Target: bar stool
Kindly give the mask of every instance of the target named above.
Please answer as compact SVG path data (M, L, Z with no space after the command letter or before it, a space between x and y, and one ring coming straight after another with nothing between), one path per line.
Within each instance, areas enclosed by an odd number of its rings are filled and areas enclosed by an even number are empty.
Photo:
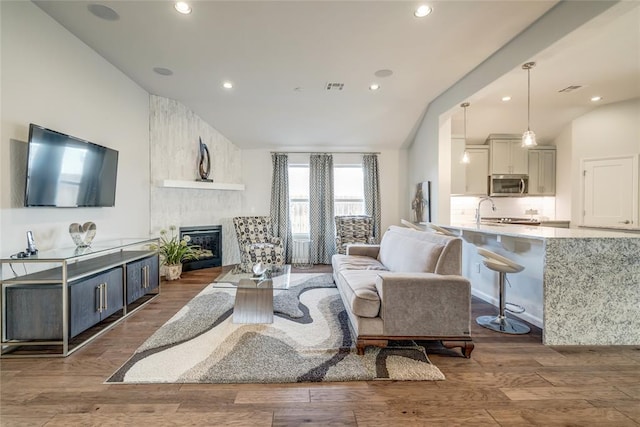
M478 254L484 257L483 264L490 269L499 272L499 312L498 316L480 316L475 320L479 325L498 332L510 334L525 334L531 331L529 326L517 320L507 318L505 315L506 307L505 292L505 279L507 273L517 273L523 271L524 267L507 258L488 250L481 248L477 248Z
M455 234L448 230L432 223L427 223L427 227L432 229L437 233L449 236L456 236Z

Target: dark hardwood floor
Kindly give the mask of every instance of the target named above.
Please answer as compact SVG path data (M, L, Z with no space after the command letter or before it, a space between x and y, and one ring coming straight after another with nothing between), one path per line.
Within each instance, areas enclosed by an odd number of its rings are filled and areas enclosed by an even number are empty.
M162 283L161 296L98 339L67 358L0 359L0 426L145 425L251 426L328 425L393 426L399 425L488 426L635 426L640 425L640 346L548 347L541 344L540 329L522 337L503 335L472 325L472 333L476 346L471 359L463 359L458 353L434 348L429 357L446 375L446 380L438 382L399 382L391 381L265 385L256 384L234 385L105 385L104 380L130 357L134 350L220 272L219 268L184 273L180 281ZM478 299L473 301L473 316L493 313L496 309ZM331 271L328 266L313 271Z

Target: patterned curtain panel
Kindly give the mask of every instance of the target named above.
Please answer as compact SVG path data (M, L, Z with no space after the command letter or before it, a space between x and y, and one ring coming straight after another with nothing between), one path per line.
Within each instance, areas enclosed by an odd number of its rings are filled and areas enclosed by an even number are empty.
M282 239L286 263L290 263L292 256L292 235L289 217L289 190L288 167L288 156L284 154L275 153L271 155L273 168L270 213L273 231L274 234Z
M333 160L332 155L324 154L310 156L310 237L312 241L311 261L315 264L331 264L331 258L335 251L334 194Z
M378 162L377 155L373 154L363 156L364 193L365 213L373 218L373 233L375 242L379 244L381 235L381 207L380 188Z

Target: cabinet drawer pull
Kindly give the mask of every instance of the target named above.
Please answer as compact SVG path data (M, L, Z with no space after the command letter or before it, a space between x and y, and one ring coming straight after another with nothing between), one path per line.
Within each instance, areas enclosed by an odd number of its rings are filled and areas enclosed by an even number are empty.
M98 296L98 304L97 311L101 314L104 308L104 296L103 289L104 283L102 283L97 286Z
M103 284L103 290L104 296L103 300L104 304L104 308L105 312L108 308L108 297L107 299L108 291L108 286L106 282L104 283Z

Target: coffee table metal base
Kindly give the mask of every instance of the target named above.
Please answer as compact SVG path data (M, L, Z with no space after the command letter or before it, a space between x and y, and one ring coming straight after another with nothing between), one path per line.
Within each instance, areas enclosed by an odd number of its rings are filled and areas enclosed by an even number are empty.
M236 293L233 315L233 323L245 324L266 323L273 323L274 318L273 305L273 288L270 281L258 283L251 280L244 280L243 278L238 286Z

